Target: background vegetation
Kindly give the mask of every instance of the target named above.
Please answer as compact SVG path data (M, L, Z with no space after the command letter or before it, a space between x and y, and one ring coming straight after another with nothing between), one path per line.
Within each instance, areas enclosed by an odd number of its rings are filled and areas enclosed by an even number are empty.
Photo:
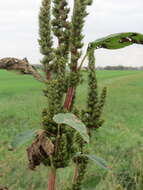
M112 172L108 172L91 163L89 166L87 176L82 189L91 190L108 190L106 189L114 190L118 189L120 185L128 190L139 190L143 189L143 168L142 164L143 144L143 120L142 116L143 98L143 71L97 71L97 76L100 87L107 86L108 88L108 93L106 105L104 111L104 118L106 122L104 124L94 135L94 144L90 145L91 152L100 156L107 160L112 168ZM23 147L15 152L8 151L11 139L18 133L26 130L30 128L39 128L41 119L38 112L42 112L44 101L42 94L43 85L39 82L35 81L32 77L23 76L19 77L18 75L4 71L0 71L0 185L7 186L12 190L41 190L47 187L47 168L40 166L36 172L29 171L27 167L27 158L25 150L26 146ZM59 189L67 184L69 179L71 180L73 170L71 166L65 170L60 169L58 173L60 180L59 179L58 189ZM78 88L78 97L77 102L80 108L84 107L84 103L86 98L87 85L86 80L86 71L84 77L85 83Z

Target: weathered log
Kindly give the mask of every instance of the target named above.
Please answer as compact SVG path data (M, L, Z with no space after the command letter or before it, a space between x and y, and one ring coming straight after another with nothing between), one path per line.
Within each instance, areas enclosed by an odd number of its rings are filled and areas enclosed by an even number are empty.
M27 58L22 59L22 60L16 58L8 57L6 58L0 59L0 69L4 69L10 71L15 71L21 74L33 75L34 79L35 77L36 79L41 81L44 82L45 80L33 66L29 64L29 60L28 62Z

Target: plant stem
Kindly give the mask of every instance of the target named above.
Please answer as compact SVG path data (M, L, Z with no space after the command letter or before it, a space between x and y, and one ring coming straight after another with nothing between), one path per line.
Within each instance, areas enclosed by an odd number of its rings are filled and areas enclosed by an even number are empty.
M51 72L49 71L47 71L46 75L46 79L49 80L51 79Z
M60 138L60 125L58 123L58 128L56 141L55 148L55 153L57 153L58 149L58 145Z
M67 93L64 105L64 109L65 108L68 110L72 109L71 108L72 102L74 95L75 91L75 87L69 87Z
M78 68L78 70L81 70L82 67L86 58L87 58L88 53L86 51L86 53L81 62Z
M51 168L48 178L48 189L46 190L56 190L56 186L55 188L56 182L56 168L51 167Z
M65 108L68 110L72 109L71 108L72 102L74 95L75 91L75 87L72 87L68 88L68 89L66 97L64 107ZM77 180L78 174L78 165L76 165L74 171L73 181L72 179L73 184L75 184Z
M73 181L72 181L74 185L76 183L78 175L78 164L76 164L76 166L74 170L74 172Z

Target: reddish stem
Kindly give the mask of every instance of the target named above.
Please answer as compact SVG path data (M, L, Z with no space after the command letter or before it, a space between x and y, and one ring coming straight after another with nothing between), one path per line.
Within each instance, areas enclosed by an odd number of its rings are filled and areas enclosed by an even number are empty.
M76 183L78 175L78 166L77 164L74 170L73 183L74 185Z
M72 109L71 108L73 97L74 97L75 89L74 87L69 87L67 93L65 102L64 107L65 108L68 110ZM74 170L73 183L74 184L75 184L77 180L78 174L78 166L77 164Z
M46 190L56 190L55 183L56 185L56 169L55 168L51 168L51 170L48 177L48 189Z
M64 107L65 108L69 111L70 111L72 104L73 99L75 94L76 87L69 87L67 92L65 100ZM77 164L74 170L73 183L76 183L78 175L78 166ZM71 52L71 54L75 56L77 53L77 49L73 48ZM72 71L70 72L76 72L77 70L77 64L72 67Z
M46 79L47 77L47 80L50 80L51 78L51 72L49 70L47 73Z
M73 97L74 97L75 89L74 87L69 87L67 93L64 105L64 109L65 108L68 110L72 109L71 108Z

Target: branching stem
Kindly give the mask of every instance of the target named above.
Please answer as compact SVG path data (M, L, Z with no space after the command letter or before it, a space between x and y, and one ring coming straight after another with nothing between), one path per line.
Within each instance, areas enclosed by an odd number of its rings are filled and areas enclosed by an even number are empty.
M82 70L81 69L88 55L88 53L87 51L81 62L78 68L78 70Z

